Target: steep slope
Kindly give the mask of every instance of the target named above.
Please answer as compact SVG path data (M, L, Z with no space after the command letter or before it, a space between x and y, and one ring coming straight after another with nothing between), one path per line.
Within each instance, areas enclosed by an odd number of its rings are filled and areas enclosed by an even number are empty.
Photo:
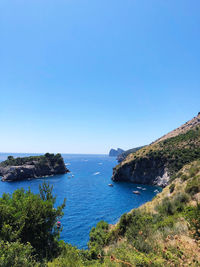
M174 130L165 135L158 139L154 142L151 144L155 143L159 143L157 142L163 141L169 138L174 137L180 134L186 133L187 131L192 129L196 127L197 126L199 126L200 122L200 113L199 111L198 115L191 120L182 125Z
M123 161L124 159L125 161L125 159L129 154L134 153L144 147L145 146L140 146L142 147L138 147L130 149L125 151L119 155L118 155L117 159L119 163Z
M135 183L148 184L155 184L163 187L167 185L171 176L183 167L183 165L191 162L196 159L200 158L200 113L198 116L182 126L151 144L143 148L138 151L127 156L125 160L123 161L113 169L113 175L112 177L113 181L130 181Z

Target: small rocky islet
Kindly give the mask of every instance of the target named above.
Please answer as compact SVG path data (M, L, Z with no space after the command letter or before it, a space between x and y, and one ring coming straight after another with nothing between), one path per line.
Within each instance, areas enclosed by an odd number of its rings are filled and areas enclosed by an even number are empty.
M64 174L69 172L69 171L66 167L63 159L60 153L56 154L46 153L46 154L38 156L32 156L19 158L14 158L13 156L9 156L6 160L0 163L0 172L1 180L4 181L17 181L31 179L60 174Z

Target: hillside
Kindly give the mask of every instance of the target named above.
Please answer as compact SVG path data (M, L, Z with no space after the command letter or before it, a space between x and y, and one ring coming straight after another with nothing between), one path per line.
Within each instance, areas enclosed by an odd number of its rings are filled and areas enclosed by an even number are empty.
M134 153L140 149L144 147L145 146L140 146L142 147L137 147L127 150L123 152L119 155L118 154L117 159L119 163L123 161L124 159L125 161L125 159L129 154Z
M135 183L148 184L155 184L163 187L167 185L171 176L181 169L184 165L193 161L196 159L200 158L200 113L198 116L182 126L151 144L141 149L134 153L129 154L122 162L113 169L113 181L130 181Z
M182 125L176 129L172 131L158 139L154 142L152 143L157 143L161 141L163 141L169 138L174 137L180 134L186 133L187 131L192 129L196 127L194 126L199 126L200 122L200 113L199 111L198 115L191 120Z

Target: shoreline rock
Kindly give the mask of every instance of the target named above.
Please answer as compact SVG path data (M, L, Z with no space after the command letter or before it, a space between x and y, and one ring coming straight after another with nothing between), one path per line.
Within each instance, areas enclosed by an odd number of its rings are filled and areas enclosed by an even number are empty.
M0 176L2 177L1 181L16 181L25 180L44 177L51 176L59 174L64 174L69 172L64 163L64 161L61 155L59 154L55 154L57 155L47 153L46 154L42 156L38 156L19 158L14 159L11 155L7 160L0 163Z

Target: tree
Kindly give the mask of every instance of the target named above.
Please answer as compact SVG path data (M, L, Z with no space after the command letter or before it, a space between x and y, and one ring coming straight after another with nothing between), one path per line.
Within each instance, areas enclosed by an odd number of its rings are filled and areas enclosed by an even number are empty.
M55 208L54 206L56 199L52 194L53 187L50 187L48 183L44 183L39 189L41 193L37 194L33 194L30 190L26 191L23 189L16 190L11 196L8 194L3 194L2 198L0 198L0 239L4 241L13 242L19 241L21 243L25 244L30 243L34 250L38 258L44 258L50 259L53 257L58 255L60 248L58 241L62 227L57 227L56 223L63 215L63 210L66 200L64 200L63 204Z

